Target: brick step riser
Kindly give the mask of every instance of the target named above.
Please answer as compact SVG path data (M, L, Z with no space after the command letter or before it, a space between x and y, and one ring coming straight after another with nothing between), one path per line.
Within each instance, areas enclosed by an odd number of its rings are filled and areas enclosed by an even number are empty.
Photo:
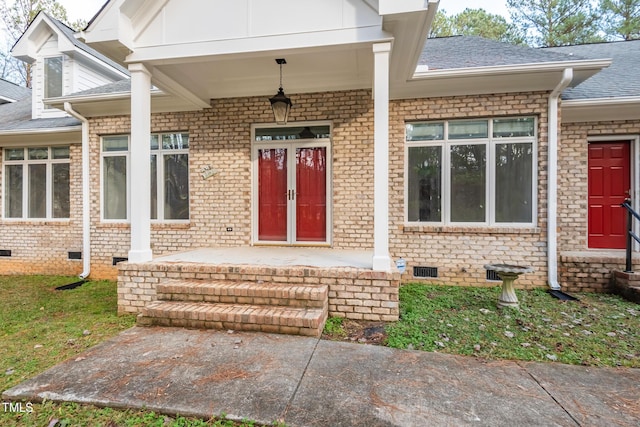
M297 316L291 312L287 313L286 308L277 309L277 312L265 313L262 308L247 312L234 312L233 308L238 309L242 306L231 307L227 305L214 306L202 303L198 306L156 307L146 307L138 317L138 326L164 326L187 327L203 329L228 329L248 331L257 331L312 336L319 337L321 333L328 314L326 308L322 310L312 309L316 312L307 313L304 317ZM264 310L270 310L266 306Z
M243 304L273 306L284 306L305 308L322 308L326 305L327 298L326 294L323 300L301 299L297 299L285 297L281 298L276 298L256 296L224 295L197 294L191 293L158 293L157 299L163 301L190 302L222 303L231 304Z

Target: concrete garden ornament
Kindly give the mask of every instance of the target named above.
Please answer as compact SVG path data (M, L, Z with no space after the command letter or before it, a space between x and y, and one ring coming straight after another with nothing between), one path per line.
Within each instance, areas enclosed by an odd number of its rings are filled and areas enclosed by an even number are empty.
M496 272L502 281L502 291L497 304L499 308L506 307L519 308L519 305L516 293L514 287L514 281L522 274L533 272L533 268L526 266L520 266L505 264L488 264L483 267L487 270L491 270Z

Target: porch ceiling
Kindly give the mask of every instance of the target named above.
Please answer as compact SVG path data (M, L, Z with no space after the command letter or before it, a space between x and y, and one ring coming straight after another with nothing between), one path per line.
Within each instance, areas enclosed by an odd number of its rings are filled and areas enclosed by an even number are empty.
M184 59L180 62L153 61L148 64L153 67L154 83L163 89L165 78L178 83L184 90L193 93L206 100L224 98L252 96L270 96L276 94L279 84L279 66L275 63L275 58L285 58L287 62L283 67L283 87L287 94L367 88L371 87L373 76L373 55L370 43L362 43L320 48L227 55L208 58Z

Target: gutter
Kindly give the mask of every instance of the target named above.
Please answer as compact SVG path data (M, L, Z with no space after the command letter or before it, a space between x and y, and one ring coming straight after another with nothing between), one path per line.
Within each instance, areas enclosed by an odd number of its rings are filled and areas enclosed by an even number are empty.
M558 130L559 132L558 108L559 98L562 92L566 89L573 79L573 68L565 68L561 79L549 96L548 105L548 175L547 180L548 184L547 193L548 198L547 205L547 235L548 243L547 247L548 277L548 284L552 290L560 290L561 287L558 281L557 226L557 201L558 179Z
M82 214L83 254L83 271L79 277L83 280L89 276L91 263L90 232L90 173L89 150L89 124L88 120L73 109L71 103L65 101L64 106L64 110L69 114L82 122Z
M557 61L553 62L506 65L484 66L463 68L441 69L429 69L425 66L419 66L416 72L413 76L412 80L430 79L439 79L455 77L466 77L483 76L488 74L497 75L506 75L521 74L533 72L545 72L566 71L567 69L588 70L598 71L611 65L612 61L608 59L600 60Z

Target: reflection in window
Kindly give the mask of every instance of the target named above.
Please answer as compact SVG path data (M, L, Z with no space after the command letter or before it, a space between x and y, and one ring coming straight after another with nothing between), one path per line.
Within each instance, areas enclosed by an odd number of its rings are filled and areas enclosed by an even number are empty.
M485 215L486 199L486 145L455 145L451 147L451 222L483 222L487 219Z
M5 218L22 219L65 219L70 217L70 151L69 146L51 147L10 148L4 150L4 161L5 165L4 212Z
M63 58L61 57L45 58L44 63L44 98L51 98L63 96ZM54 108L49 106L45 106L45 108Z
M407 221L453 224L533 224L535 204L535 131L536 121L534 117L461 120L442 122L411 123L406 125L406 143L407 147L406 172L407 186L406 201ZM473 140L465 143L461 139Z
M533 174L532 169L533 161L533 148L531 143L520 143L516 144L496 144L496 212L495 217L497 223L524 223L532 221Z
M438 222L442 220L441 200L442 152L441 147L438 146L434 147L413 147L409 148L408 169L408 217L409 221L431 221Z

